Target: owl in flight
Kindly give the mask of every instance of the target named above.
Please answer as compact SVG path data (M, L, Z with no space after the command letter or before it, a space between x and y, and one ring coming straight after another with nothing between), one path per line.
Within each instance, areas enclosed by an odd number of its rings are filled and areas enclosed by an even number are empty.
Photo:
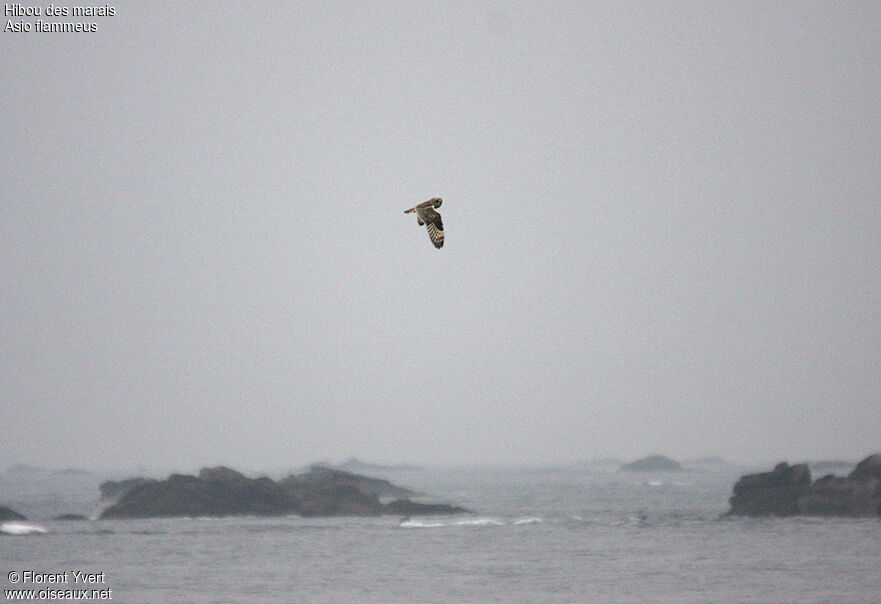
M434 210L442 205L442 198L433 198L404 211L404 213L409 213L416 212L417 216L417 222L420 226L426 225L429 236L434 246L439 249L443 246L444 240L444 233L441 215Z

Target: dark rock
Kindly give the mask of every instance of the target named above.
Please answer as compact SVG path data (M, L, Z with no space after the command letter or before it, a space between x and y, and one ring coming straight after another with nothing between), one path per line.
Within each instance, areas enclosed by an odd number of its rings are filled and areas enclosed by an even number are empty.
M99 489L102 501L113 501L118 499L135 487L150 482L156 482L155 480L142 477L130 478L119 481L106 481L100 484Z
M785 463L778 464L772 472L744 476L735 484L733 495L730 499L731 509L728 514L753 516L774 515L779 516L802 515L859 517L881 515L881 455L873 455L862 461L847 478L829 474L811 483L810 472L805 464L790 466Z
M398 487L385 480L371 478L319 465L313 465L307 473L299 475L292 475L279 482L289 495L299 502L301 514L305 516L334 516L345 515L368 516L380 515L383 511L379 498L383 496L394 496L400 494L413 494L409 490Z
M0 521L19 520L27 520L27 518L21 514L9 508L0 505Z
M398 499L384 506L385 514L395 514L403 516L430 515L449 515L470 513L470 511L460 507L447 504L431 504L414 502L408 499Z
M865 516L875 516L878 512L878 507L881 502L881 493L878 494L876 485L832 475L828 475L814 482L810 491L799 499L799 513L805 515L858 517Z
M277 484L268 478L249 479L237 472L224 468L203 469L199 477L174 474L164 481L145 482L131 489L116 502L102 512L101 518L168 517L180 516L279 515L297 512L296 502Z
M197 477L174 474L164 481L141 480L121 495L118 501L104 510L100 518L125 518L191 516L266 515L298 514L305 516L374 516L384 514L400 514L397 508L405 504L389 507L380 502L380 494L393 493L413 494L384 480L370 478L324 467L315 466L306 474L292 475L278 482L265 477L251 479L231 469L223 467L201 469ZM435 506L411 503L414 514L446 513L460 513L461 508L450 506Z
M250 480L239 472L223 466L219 466L211 468L202 468L197 476L199 480L216 484L224 484L230 486L241 486L245 484Z
M291 476L278 483L292 499L297 502L297 512L304 516L375 516L382 514L382 506L379 500L378 496L353 485L334 483L324 483L302 479L296 476Z
M387 480L369 477L321 465L312 465L308 473L299 476L303 480L311 483L330 484L353 486L367 493L372 493L378 497L401 498L414 496L418 494L408 489L397 486Z
M655 471L678 471L682 469L681 465L677 462L663 456L657 455L653 455L621 466L619 471L638 471L642 472Z
M787 516L799 514L798 499L807 493L811 486L810 470L804 463L791 466L784 462L777 465L772 472L754 474L742 476L735 485L733 495L730 499L731 509L728 515L738 515L757 516L764 515Z
M860 462L849 476L850 479L860 481L868 481L873 480L881 482L881 453L870 456Z
M84 521L89 520L85 515L65 513L55 517L54 520L59 521Z

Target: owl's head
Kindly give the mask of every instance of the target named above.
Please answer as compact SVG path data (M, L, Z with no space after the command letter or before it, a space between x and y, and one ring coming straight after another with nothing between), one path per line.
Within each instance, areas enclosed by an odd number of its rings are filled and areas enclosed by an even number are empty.
M440 198L433 198L431 201L433 205L434 208L438 208L441 207L442 203L442 199Z

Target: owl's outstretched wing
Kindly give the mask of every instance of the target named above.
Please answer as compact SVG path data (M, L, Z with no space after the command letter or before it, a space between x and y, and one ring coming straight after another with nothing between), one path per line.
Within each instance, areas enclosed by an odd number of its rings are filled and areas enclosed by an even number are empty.
M439 249L444 245L444 230L441 215L431 208L424 208L419 210L419 217L425 222L429 236L434 246Z

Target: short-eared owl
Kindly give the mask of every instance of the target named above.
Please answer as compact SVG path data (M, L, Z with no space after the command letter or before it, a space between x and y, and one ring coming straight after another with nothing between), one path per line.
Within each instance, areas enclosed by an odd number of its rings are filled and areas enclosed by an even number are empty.
M441 215L434 210L442 205L442 198L433 198L404 211L408 213L416 212L417 216L417 222L420 226L426 225L429 236L434 246L439 249L443 246L444 240L444 233Z

